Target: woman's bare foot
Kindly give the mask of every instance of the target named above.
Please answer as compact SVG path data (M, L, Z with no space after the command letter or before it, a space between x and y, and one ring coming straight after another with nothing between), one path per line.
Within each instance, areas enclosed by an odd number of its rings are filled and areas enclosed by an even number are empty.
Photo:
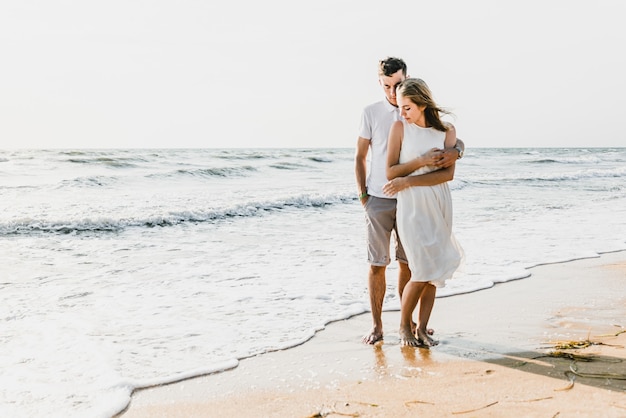
M416 336L419 341L425 346L429 347L438 345L439 341L432 338L429 334L428 330L425 332L419 329L416 332Z
M414 322L412 322L411 325L411 329L413 334L416 334L417 326L418 325ZM430 335L434 335L434 329L430 328L427 329L427 334Z
M411 326L408 327L402 327L399 329L399 333L401 346L419 347L423 345L421 343L411 331Z
M376 330L377 329L372 329L370 333L364 335L362 339L363 343L372 345L379 341L383 341L383 336L382 331Z

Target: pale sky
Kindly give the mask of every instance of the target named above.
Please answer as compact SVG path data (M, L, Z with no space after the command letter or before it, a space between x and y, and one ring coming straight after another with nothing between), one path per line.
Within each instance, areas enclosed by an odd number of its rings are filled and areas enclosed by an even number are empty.
M569 147L626 146L626 135L621 122L626 112L626 1L534 0L518 1L454 0L432 1L312 0L304 1L131 0L4 0L0 5L0 148L12 148L355 147L362 107L383 98L376 71L377 60L390 55L405 58L411 75L426 80L439 104L456 114L452 120L467 147Z

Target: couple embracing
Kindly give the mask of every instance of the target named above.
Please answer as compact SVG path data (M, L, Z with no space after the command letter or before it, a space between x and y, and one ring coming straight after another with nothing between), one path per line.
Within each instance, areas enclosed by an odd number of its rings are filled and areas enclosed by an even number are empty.
M454 126L441 120L441 115L449 113L437 105L427 84L421 79L407 78L407 65L401 58L389 57L379 62L378 79L386 98L364 108L362 114L355 159L355 171L359 198L365 210L369 269L368 283L373 325L371 331L363 337L363 343L372 344L383 339L382 307L386 289L386 267L391 262L390 249L391 236L395 234L395 257L399 263L398 290L401 302L400 341L405 346L432 346L438 343L432 336L428 323L435 301L437 287L442 287L458 268L463 258L463 251L452 233L452 201L448 183L454 176L455 163L464 153L464 143L457 138ZM418 306L417 324L413 319L413 313ZM370 153L370 168L367 172L367 154Z

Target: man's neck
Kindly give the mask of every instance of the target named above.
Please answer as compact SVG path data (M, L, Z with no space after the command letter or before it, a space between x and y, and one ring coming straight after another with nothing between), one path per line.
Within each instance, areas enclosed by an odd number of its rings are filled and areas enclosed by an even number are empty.
M385 97L385 99L387 102L387 103L396 108L398 108L398 106L397 105L392 103Z

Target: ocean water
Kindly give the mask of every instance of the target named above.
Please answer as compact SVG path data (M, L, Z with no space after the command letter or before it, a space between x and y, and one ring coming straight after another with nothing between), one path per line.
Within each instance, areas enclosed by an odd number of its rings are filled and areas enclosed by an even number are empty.
M235 367L240 359L273 350L288 348L306 341L329 322L368 311L363 211L356 195L352 149L215 149L171 150L0 150L0 347L0 417L110 417L127 407L133 389ZM626 148L552 149L469 149L458 165L451 186L454 203L454 230L467 255L463 272L437 293L439 297L450 297L529 276L529 266L596 256L600 253L626 249ZM385 309L399 309L395 285L396 265L391 263Z

